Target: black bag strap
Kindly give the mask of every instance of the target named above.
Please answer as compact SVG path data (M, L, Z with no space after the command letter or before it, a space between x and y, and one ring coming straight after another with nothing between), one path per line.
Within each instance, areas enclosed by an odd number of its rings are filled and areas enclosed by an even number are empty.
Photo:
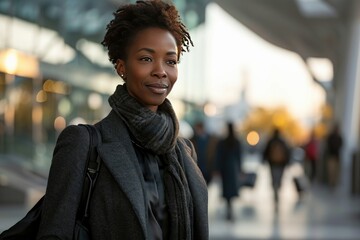
M89 148L84 176L84 180L82 193L80 202L77 214L77 219L83 222L86 221L89 215L89 205L91 197L98 175L101 163L101 160L97 152L97 147L101 141L101 136L98 130L94 125L86 124L80 124L80 126L86 127L89 132L90 140Z

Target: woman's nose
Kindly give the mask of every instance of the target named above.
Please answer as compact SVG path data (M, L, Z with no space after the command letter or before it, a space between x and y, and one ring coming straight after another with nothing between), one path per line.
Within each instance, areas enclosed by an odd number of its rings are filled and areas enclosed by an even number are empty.
M167 74L164 67L162 63L158 63L158 65L157 63L154 69L153 68L152 75L153 75L159 78L163 78L167 76Z

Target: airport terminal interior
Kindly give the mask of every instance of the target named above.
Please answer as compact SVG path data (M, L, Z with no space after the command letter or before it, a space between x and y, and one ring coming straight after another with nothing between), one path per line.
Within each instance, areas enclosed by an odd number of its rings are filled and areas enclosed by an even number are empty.
M239 187L238 196L232 199L233 215L231 219L227 219L226 202L222 197L222 178L216 173L208 184L209 202L209 232L211 240L256 239L340 239L360 239L360 70L360 0L172 0L197 44L194 49L185 55L181 72L189 80L181 85L172 100L180 121L180 134L191 139L195 123L201 119L212 134L221 138L223 123L228 115L237 124L236 132L243 143L242 166L244 172L257 174L254 185ZM108 114L110 107L107 102L119 82L119 78L100 43L105 33L105 28L117 6L134 0L63 0L0 0L0 233L21 219L45 192L51 160L57 137L67 125L83 123L94 123ZM322 108L311 118L306 119L306 127L294 121L285 109L269 110L264 107L252 108L245 87L236 92L238 99L236 105L219 107L209 101L210 95L204 86L205 80L217 74L227 75L222 70L206 66L205 53L216 52L211 47L210 29L217 17L209 14L210 9L221 9L231 21L236 22L266 43L296 55L306 73L322 95ZM284 173L278 204L274 201L269 165L263 162L262 151L265 139L270 133L274 125L281 128L293 146L290 163ZM336 187L331 186L324 146L326 137L333 125L339 126L343 140ZM319 147L316 176L310 180L308 164L305 159L304 143L313 130L319 142ZM324 77L313 69L312 58L331 63L331 74ZM304 175L303 191L298 191L293 178ZM238 69L239 78L250 79L252 75ZM244 86L235 79L228 89ZM190 84L195 79L201 79L198 83Z

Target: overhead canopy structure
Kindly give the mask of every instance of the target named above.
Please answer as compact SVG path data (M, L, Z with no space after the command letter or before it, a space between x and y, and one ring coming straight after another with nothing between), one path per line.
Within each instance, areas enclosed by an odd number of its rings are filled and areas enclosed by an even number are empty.
M309 58L327 58L331 60L336 74L344 57L344 46L347 40L350 9L352 5L353 0L270 0L243 0L239 1L233 0L216 0L214 1L236 19L264 39L280 47L298 53L305 61Z

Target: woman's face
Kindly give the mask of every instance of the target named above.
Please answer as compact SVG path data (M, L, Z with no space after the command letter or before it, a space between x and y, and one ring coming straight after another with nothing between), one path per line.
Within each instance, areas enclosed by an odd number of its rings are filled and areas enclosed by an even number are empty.
M178 57L178 51L175 39L169 31L158 28L147 28L138 32L127 50L127 59L123 60L119 59L117 62L117 71L120 76L122 75L127 87L129 94L137 99L141 103L153 111L156 112L159 105L163 103L163 102L170 92L177 79L178 73L177 61Z

